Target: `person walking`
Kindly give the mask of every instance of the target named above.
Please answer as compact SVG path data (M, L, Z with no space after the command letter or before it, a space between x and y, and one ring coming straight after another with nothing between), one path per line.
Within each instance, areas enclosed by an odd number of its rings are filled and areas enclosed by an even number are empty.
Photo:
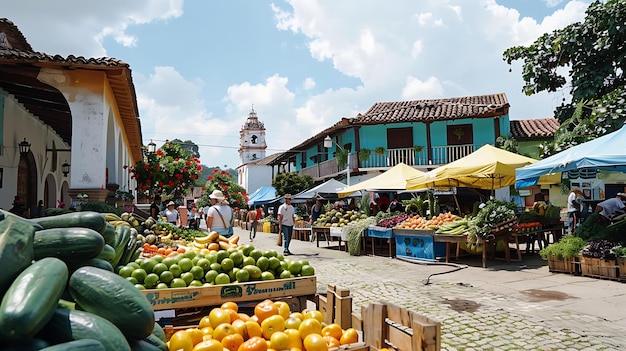
M233 235L233 226L232 226L234 214L232 209L229 205L223 193L219 190L214 190L209 196L211 203L206 215L206 222L207 230L210 232L214 231L227 238Z
M312 224L316 221L323 212L324 210L322 202L320 199L316 199L315 204L311 207L311 211L310 222Z
M155 195L152 203L150 207L150 217L151 217L156 221L160 220L159 219L159 215L161 211L160 207L161 205L161 196L159 195Z
M254 240L256 236L258 219L257 218L257 212L254 208L254 206L250 206L247 215L247 220L251 227L250 228L249 237L250 241Z
M279 206L278 211L279 236L281 232L283 236L283 253L285 256L293 254L289 251L289 246L291 239L293 231L295 210L291 203L292 198L291 194L285 194L284 196L285 202Z
M569 234L574 233L576 228L579 223L579 221L581 214L581 204L582 206L581 198L583 198L583 195L581 191L577 189L571 189L567 201L568 220Z

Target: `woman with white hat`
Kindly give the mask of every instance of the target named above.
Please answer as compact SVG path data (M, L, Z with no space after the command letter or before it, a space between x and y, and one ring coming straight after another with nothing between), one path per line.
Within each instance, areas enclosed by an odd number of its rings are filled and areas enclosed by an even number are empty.
M179 218L179 214L177 210L175 208L175 204L172 200L167 203L167 208L165 209L163 213L166 218L167 222L173 225L178 226L180 225Z
M233 211L226 200L224 194L219 190L214 190L209 196L211 203L207 213L206 222L207 230L210 232L214 231L225 237L230 237L233 233Z

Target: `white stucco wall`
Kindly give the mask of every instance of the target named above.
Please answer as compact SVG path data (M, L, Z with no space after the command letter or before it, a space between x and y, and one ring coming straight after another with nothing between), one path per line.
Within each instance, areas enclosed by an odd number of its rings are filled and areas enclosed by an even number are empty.
M239 185L245 188L248 194L250 194L261 187L266 186L271 186L272 180L271 166L263 165L249 164L241 166L238 170L240 174Z

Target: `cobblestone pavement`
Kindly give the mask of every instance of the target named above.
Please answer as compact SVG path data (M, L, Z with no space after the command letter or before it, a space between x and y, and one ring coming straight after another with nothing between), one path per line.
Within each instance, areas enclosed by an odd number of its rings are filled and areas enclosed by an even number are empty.
M460 259L456 265L422 264L378 256L351 256L346 252L338 250L336 241L330 248L325 241L318 248L315 243L293 240L290 249L295 254L287 259L307 259L315 268L319 293L325 293L327 286L332 285L349 289L353 299L353 313L360 314L360 307L373 302L388 301L442 322L442 350L620 350L626 348L626 318L622 316L626 300L626 285L619 282L561 274L549 273L545 263L534 254L520 262L490 261L487 268L482 268L478 259ZM276 244L277 234L259 233L252 244L257 248L281 250ZM243 243L248 243L248 232L237 228L235 233L241 236Z

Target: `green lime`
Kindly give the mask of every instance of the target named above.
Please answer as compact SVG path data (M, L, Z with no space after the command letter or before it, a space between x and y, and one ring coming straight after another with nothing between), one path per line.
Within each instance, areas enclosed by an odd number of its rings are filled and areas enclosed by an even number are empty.
M126 277L128 278L124 278L133 284L138 284L138 282L136 278L132 277Z
M204 270L202 267L198 266L193 266L189 272L194 276L194 279L201 280L204 276L205 275Z
M294 261L289 264L289 268L288 268L292 275L296 276L299 274L300 274L302 266L300 262L298 261Z
M162 272L160 275L160 281L166 284L170 284L171 282L175 277L173 273L170 271L169 270Z
M185 272L189 272L194 265L193 264L192 260L189 258L188 258L185 257L180 260L179 260L178 264L184 273Z
M206 258L202 258L197 261L196 266L197 266L201 267L204 271L208 271L210 268L210 266L211 262Z
M278 253L276 257L281 261L281 262L285 260L285 258L283 254L282 253Z
M269 260L269 269L272 270L277 270L281 265L281 261L276 257L270 257Z
M230 256L230 252L229 252L226 250L221 250L217 252L217 262L220 263L221 263L223 259L227 258Z
M262 251L257 249L253 249L249 254L248 256L249 256L255 259L256 262L260 257L264 256L263 255Z
M231 253L229 257L233 262L236 267L242 267L242 265L244 257L243 253L240 251L236 251L232 253Z
M147 276L147 272L143 269L139 268L132 271L131 276L137 279L138 283L143 283L146 276Z
M229 258L226 258L221 261L221 267L224 272L227 272L233 269L234 268L234 264L233 260Z
M267 257L261 256L263 257L258 258L256 264L256 266L260 268L262 271L266 271L269 267L269 260Z
M180 276L183 272L182 268L177 264L173 264L169 267L169 271L171 271L174 275L176 277L180 277Z
M237 271L235 275L237 281L241 283L242 282L246 282L250 280L250 276L249 272L245 269L241 269Z
M210 263L217 263L217 253L213 252L210 252L206 257L207 261L208 259Z
M126 266L132 267L134 269L140 268L140 265L138 263L134 262L129 262Z
M252 257L251 257L247 256L249 257L244 257L242 264L242 266L250 265L254 265L256 264L256 260Z
M151 289L155 287L158 284L160 276L155 273L150 273L145 277L144 281L144 285L147 289Z
M199 280L194 280L190 282L188 286L193 287L191 286L195 287L199 287L203 286L203 283Z
M134 270L134 268L129 266L124 266L119 270L118 274L122 277L125 278L130 277L132 273Z
M142 286L144 285L139 284L135 284L135 287L140 290L146 290L146 287Z
M161 262L163 261L164 257L160 255L156 255L151 258L154 260L155 260L160 263Z
M210 269L213 270L217 270L215 271L221 272L223 271L220 263L211 263L210 265Z
M183 272L180 278L184 280L186 284L187 285L188 285L193 281L195 277L194 276L191 272Z
M182 254L183 258L193 259L196 255L197 254L193 251L190 250L186 251L183 255Z
M160 284L159 282L155 288L158 289L168 289L169 287L166 283L160 282Z
M168 267L172 266L171 265L176 263L178 261L173 257L165 257L161 263L165 264Z
M292 277L291 272L290 274L289 270L283 270L280 274L280 276L279 274L280 279L287 279Z
M274 280L275 278L273 274L271 272L265 271L266 272L262 272L261 276L261 280Z
M246 265L248 266L244 266L243 269L244 270L248 271L250 280L257 280L261 279L261 276L262 272L260 268L254 265Z
M219 273L215 279L215 284L218 285L226 284L230 284L230 278L228 274L224 273Z
M144 262L140 264L140 268L144 269L146 272L147 273L152 273L153 269L154 266L159 263L157 261L152 259L147 259L149 260L144 260Z
M157 263L152 269L152 273L159 275L163 272L167 270L168 270L168 266L163 263Z
M255 249L253 245L247 244L243 246L241 250L244 256L250 256L250 253Z
M218 271L214 270L210 270L205 274L204 280L208 283L213 284L215 283L215 279L219 273Z
M309 261L305 259L301 259L300 261L299 259L299 263L302 265L300 266L310 265Z
M272 249L268 250L266 250L263 254L264 256L268 258L273 257L277 257L277 251Z
M172 288L177 288L186 287L187 285L187 284L183 279L179 278L175 278L171 281L170 286Z
M304 276L313 276L315 273L314 267L310 265L306 264L308 265L303 265L301 268L301 275Z

